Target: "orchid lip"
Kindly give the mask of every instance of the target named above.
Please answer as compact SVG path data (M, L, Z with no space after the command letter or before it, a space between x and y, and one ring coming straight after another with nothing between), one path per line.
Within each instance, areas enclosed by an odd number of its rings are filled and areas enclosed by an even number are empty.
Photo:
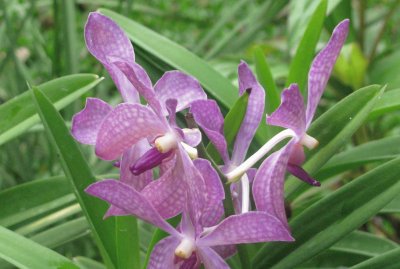
M175 250L175 255L183 259L188 259L192 254L194 250L195 252L195 242L192 240L186 237L184 237L181 242Z
M301 144L305 146L309 149L311 150L315 148L319 145L319 141L313 137L307 134L304 134L300 141Z
M131 165L130 170L134 175L139 175L146 171L151 169L161 164L163 160L164 160L171 156L171 155L173 151L172 150L168 152L164 153L159 152L157 148L152 148L149 150Z

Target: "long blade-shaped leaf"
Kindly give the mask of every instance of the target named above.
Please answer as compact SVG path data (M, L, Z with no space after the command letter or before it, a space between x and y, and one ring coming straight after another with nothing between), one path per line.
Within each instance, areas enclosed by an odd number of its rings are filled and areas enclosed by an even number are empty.
M30 98L29 91L17 96L0 106L0 145L16 137L40 121L34 106ZM77 74L63 77L50 81L38 86L54 105L59 110L63 108L95 86L103 79L96 75L90 74Z
M400 108L400 89L396 89L388 91L382 96L383 97L379 100L378 100L375 106L371 112L370 115L370 119L374 119L377 117L390 112L394 111L398 111Z
M95 177L91 171L78 146L72 137L62 118L50 101L38 88L32 88L32 96L39 114L46 129L48 135L53 143L59 154L64 172L69 180L79 203L91 227L94 237L106 263L110 264L116 264L115 249L115 239L114 235L115 229L115 223L112 218L105 220L102 219L107 209L107 205L99 200L86 194L83 190L96 181Z
M324 20L327 7L327 0L322 0L316 9L308 25L297 49L294 57L290 65L288 77L286 83L286 87L292 83L298 83L300 90L304 93L306 92L305 88L307 79L307 75L312 61L317 43L322 30Z
M268 265L269 268L291 268L296 265L298 265L329 247L364 223L395 197L400 191L400 183L397 178L400 172L400 158L397 158L365 174L326 197L316 203L296 217L290 223L293 236L296 240L294 243L286 244L267 244L258 254L254 261L255 268L264 268Z
M400 261L400 248L398 248L391 251L370 259L352 267L350 268L353 269L379 269L383 268L388 269L395 269L399 267Z
M350 169L366 164L373 162L382 161L386 161L400 156L400 147L396 145L400 145L400 136L394 136L368 142L338 154L328 161L324 166L315 176L319 179L324 179Z
M19 235L5 228L0 226L0 257L22 269L78 269L79 267L75 265L67 258L53 251Z
M136 22L107 9L100 9L100 12L109 17L119 24L136 46L140 46L144 50L160 59L175 68L183 71L197 78L210 94L216 98L221 103L227 107L231 107L235 101L235 95L231 93L236 93L237 91L233 85L224 77L204 61L194 54L190 52L181 46L171 41L155 32Z

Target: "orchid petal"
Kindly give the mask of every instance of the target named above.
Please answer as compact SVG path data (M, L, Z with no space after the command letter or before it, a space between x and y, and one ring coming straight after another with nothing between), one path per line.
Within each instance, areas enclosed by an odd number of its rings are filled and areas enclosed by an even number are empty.
M104 180L90 185L85 191L89 194L97 197L125 211L154 225L172 235L177 236L180 234L168 223L165 221L147 199L140 193L128 185L120 181L114 180Z
M263 162L258 170L254 180L252 189L254 200L257 210L267 212L267 213L277 217L284 224L288 227L284 203L284 182L288 161L294 145L295 141L291 140L288 144L278 151L272 154Z
M205 133L217 150L223 159L224 163L228 163L229 159L227 148L227 144L224 135L223 136L224 119L220 110L217 104L214 100L200 100L192 103L190 110L196 122L201 128Z
M263 116L265 101L265 91L259 83L249 67L243 60L238 67L239 87L239 94L243 95L246 90L250 90L250 93L246 113L236 137L232 154L232 163L238 165L242 163L246 156L247 151L260 122Z
M122 96L125 101L135 103L139 102L139 97L133 86L119 70L113 67L109 61L109 57L118 57L130 62L130 63L134 63L135 59L134 51L131 43L129 39L118 25L113 21L107 17L97 12L91 12L89 15L85 28L85 35L86 45L90 53L98 60L102 63L107 70L114 81Z
M96 154L101 158L107 160L111 160L115 159L122 154L125 150L129 148L140 140L149 136L154 136L166 133L166 128L152 110L142 105L138 104L123 103L118 105L103 121L98 133L96 144Z
M97 135L102 122L107 114L111 112L112 108L113 107L100 99L94 98L87 98L85 108L74 116L72 120L72 127L71 132L74 138L81 143L84 144L94 145L96 142Z
M199 145L201 141L202 137L201 132L198 128L193 128L191 129L183 129L184 137L184 142L192 147L195 147Z
M232 256L236 253L237 250L235 245L223 245L219 246L213 246L212 249L216 251L223 259L226 259Z
M153 109L160 118L164 118L162 114L162 108L161 104L156 95L152 87L151 82L147 74L141 66L135 63L131 63L115 59L114 64L118 67L120 71L124 73L125 75L135 88L144 98Z
M174 252L180 242L178 238L170 236L163 239L155 245L150 257L149 263L147 269L164 269L166 268L171 269L180 269L180 264L175 263L175 256Z
M175 99L168 99L165 103L166 108L168 113L169 123L170 125L174 127L178 127L177 123L176 122L176 116L177 100Z
M327 45L319 53L314 59L309 72L308 81L308 99L306 115L306 125L308 129L314 116L317 106L325 88L329 79L330 75L335 63L338 56L347 36L349 28L349 20L347 19L339 23L334 30L332 35Z
M196 251L200 259L204 265L205 269L227 269L231 268L228 265L221 256L217 255L219 254L211 248L209 247L198 247Z
M290 173L298 178L303 181L313 186L321 186L320 182L319 182L310 176L302 167L288 163L287 169Z
M211 232L209 234L198 240L198 244L202 246L210 246L225 245L262 242L269 241L294 241L288 230L279 219L265 212L249 212L238 215L234 215L230 216L224 220Z
M177 112L189 107L193 101L197 100L208 99L204 91L198 81L193 77L183 73L179 71L168 71L160 78L154 87L155 93L158 99L163 106L168 99L176 99L178 102L177 108ZM167 112L164 106L163 114L167 116Z
M152 182L143 189L142 193L160 214L164 219L170 218L182 212L183 206L185 202L185 194L186 190L183 177L182 179L183 172L177 167L172 167L166 172L157 180Z
M286 89L282 92L281 99L281 103L279 107L269 116L267 116L267 122L268 124L282 127L291 129L300 137L304 134L306 129L305 122L305 112L304 101L297 84L291 84L288 89Z
M204 159L197 159L193 162L195 166L203 177L206 188L206 198L203 210L201 219L201 223L203 227L210 227L216 225L224 214L224 210L222 202L225 197L224 190L220 179L216 171L212 167L210 162Z

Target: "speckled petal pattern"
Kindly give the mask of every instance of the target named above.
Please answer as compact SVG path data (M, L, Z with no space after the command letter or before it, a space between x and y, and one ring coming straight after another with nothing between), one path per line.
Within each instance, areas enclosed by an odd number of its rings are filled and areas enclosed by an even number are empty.
M113 107L100 99L96 98L87 98L85 108L74 116L72 119L72 127L71 132L74 138L81 143L84 144L94 145L96 142L97 136L100 126L107 114L111 112L112 108Z
M225 164L229 162L229 158L227 148L227 144L223 132L224 123L224 119L222 114L217 104L214 100L200 100L192 103L190 110L196 122L201 128L205 133L220 154Z
M300 138L305 132L306 125L305 118L305 112L304 101L297 84L291 84L288 89L284 90L281 95L281 103L279 107L269 116L267 116L267 122L268 124L282 127L292 129Z
M238 70L239 90L239 94L242 95L246 90L250 91L246 113L239 130L235 142L231 160L234 165L238 165L242 163L246 156L247 151L264 113L265 97L265 91L259 83L249 67L243 60L239 65Z
M124 103L117 106L103 121L98 133L96 144L96 154L101 158L107 160L113 160L119 157L122 153L140 140L147 137L152 136L163 135L167 130L165 126L151 109L139 104L134 104Z
M160 78L154 87L155 92L158 99L163 106L168 99L176 99L178 102L177 108L177 112L189 107L192 102L196 100L203 100L208 99L204 91L198 81L194 78L179 71L168 71ZM163 114L167 116L167 112L164 106Z
M95 196L117 207L154 225L173 235L179 236L178 235L177 231L161 217L151 204L146 199L144 196L128 185L120 181L110 179L94 183L85 190L89 195Z
M150 257L149 263L147 269L180 269L180 263L175 263L175 256L174 252L180 242L178 238L170 236L163 239L155 245Z
M210 233L204 237L198 240L198 245L203 246L209 246L224 245L248 243L253 243L269 241L294 241L287 228L283 225L279 219L265 212L249 212L244 214L230 216L224 220Z
M308 128L313 118L318 104L329 79L332 70L342 47L346 39L349 29L349 20L347 19L339 23L334 30L332 35L328 43L325 48L321 50L317 56L314 59L309 72L308 81L308 99L306 115L307 127Z
M205 269L227 269L231 268L229 266L220 255L211 248L207 247L199 247L197 250L198 255L200 259L204 265Z
M258 170L253 182L252 191L257 210L266 212L278 218L282 223L288 227L284 203L284 185L285 175L289 158L294 144L295 143L292 139L288 144L278 151L272 154L263 162Z

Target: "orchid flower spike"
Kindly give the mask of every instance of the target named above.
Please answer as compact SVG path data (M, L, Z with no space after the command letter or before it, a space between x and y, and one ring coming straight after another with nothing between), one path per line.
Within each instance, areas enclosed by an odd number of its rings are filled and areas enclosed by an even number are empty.
M223 130L224 118L216 102L212 100L199 100L192 103L191 112L196 122L202 129L218 151L223 161L222 171L227 174L233 170L242 163L245 158L252 139L262 118L264 109L265 92L246 63L243 60L238 67L239 95L243 95L247 89L250 93L246 113L235 140L234 148L230 159L227 148L227 143L224 137ZM237 213L243 213L250 210L250 183L254 177L255 173L255 169L248 169L240 174L240 183L231 186L235 207Z
M255 203L258 210L265 211L277 217L287 225L287 222L284 205L284 180L286 170L302 180L314 186L320 186L319 182L310 177L300 166L305 160L303 146L311 148L315 147L319 143L306 133L314 116L319 101L325 88L336 60L344 43L347 36L350 21L346 19L337 25L326 47L322 49L313 61L309 72L308 83L308 100L306 109L297 84L293 84L283 91L281 104L276 111L267 117L267 122L272 125L280 126L286 128L295 134L288 144L276 152L270 155L261 165L255 177L252 189Z
M187 190L187 201L179 228L176 229L166 222L152 204L142 194L131 187L119 181L107 180L95 183L87 188L86 192L106 201L130 214L140 218L167 232L169 236L159 242L154 248L148 265L148 269L175 268L179 269L188 268L199 268L202 263L206 269L229 268L224 259L234 254L235 248L231 245L238 244L271 241L294 241L288 231L277 218L265 212L251 212L231 216L219 223L219 217L215 213L215 206L220 207L224 198L223 188L218 176L207 160L197 160L197 171L208 176L204 177L204 185L197 186L203 179L198 177L185 186ZM183 155L176 159L184 163L192 162ZM208 194L208 199L197 199L202 191ZM205 185L208 190L201 190Z

